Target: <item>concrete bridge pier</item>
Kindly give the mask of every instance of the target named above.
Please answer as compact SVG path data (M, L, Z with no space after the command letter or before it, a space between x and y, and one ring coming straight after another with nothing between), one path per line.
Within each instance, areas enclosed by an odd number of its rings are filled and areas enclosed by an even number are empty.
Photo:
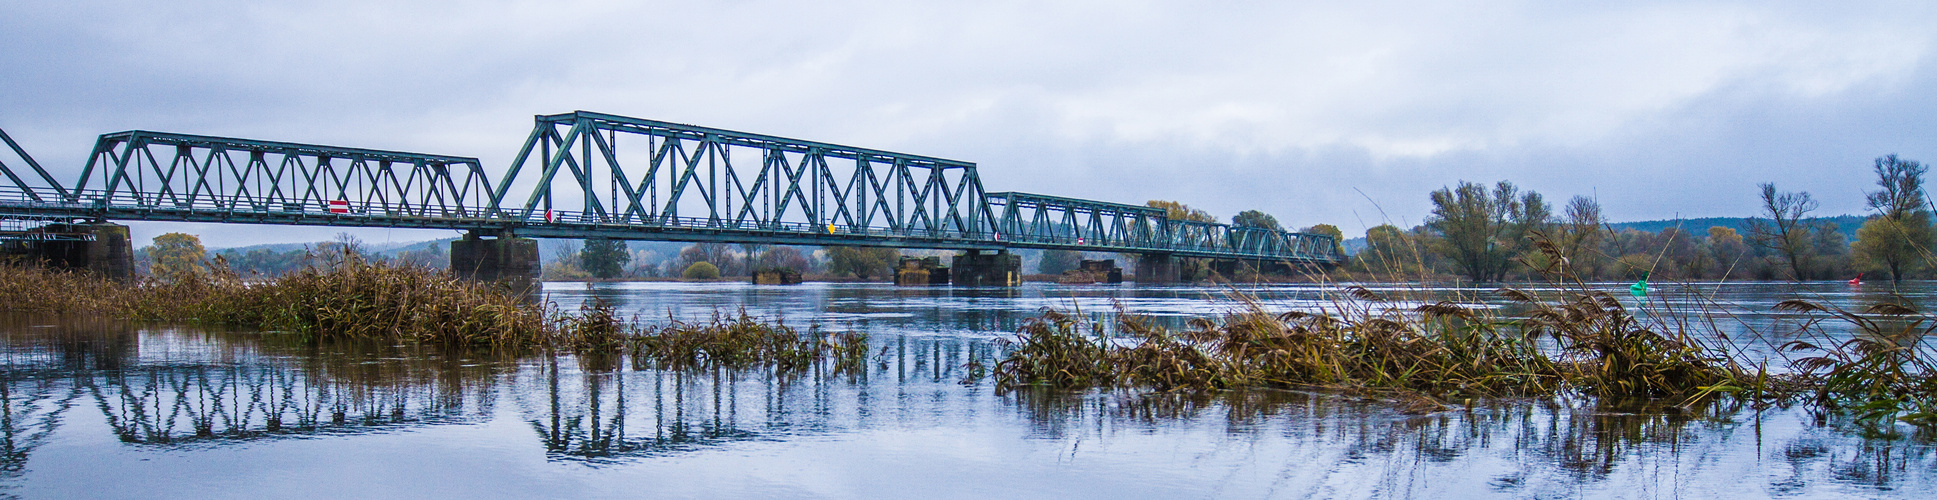
M48 224L34 231L50 238L20 242L18 247L9 252L54 268L85 270L119 281L131 280L134 276L133 255L128 226L106 222L75 224Z
M1210 261L1209 267L1214 276L1221 280L1228 281L1236 279L1239 275L1240 269L1244 267L1239 260L1231 259L1215 259Z
M1154 284L1174 283L1180 281L1180 273L1179 258L1167 253L1139 254L1136 259L1135 282L1139 283Z
M903 256L894 270L894 281L897 285L908 286L947 285L951 280L951 271L949 267L942 266L940 257L919 257Z
M989 254L978 250L970 250L954 257L950 269L950 283L961 286L1018 286L1020 282L1021 256L1002 250Z
M540 254L536 240L516 237L507 232L493 235L481 234L477 231L467 231L464 237L452 242L450 254L452 273L459 277L498 284L517 294L535 295L539 289L541 267ZM488 239L482 236L495 236Z

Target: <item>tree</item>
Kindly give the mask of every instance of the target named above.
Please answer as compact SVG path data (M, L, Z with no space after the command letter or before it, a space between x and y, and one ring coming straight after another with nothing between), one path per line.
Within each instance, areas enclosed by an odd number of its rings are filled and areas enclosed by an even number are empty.
M1681 271L1680 276L1687 278L1696 278L1706 270L1706 262L1696 262L1699 253L1696 239L1678 227L1667 227L1656 234L1654 247L1657 261L1665 260L1669 265L1667 274L1676 275L1673 271Z
M551 261L544 263L541 267L541 279L548 280L578 280L590 278L591 274L583 269L581 249L576 246L572 246L555 251Z
M605 279L615 278L621 275L631 256L624 242L607 238L594 237L586 239L579 253L581 266L594 277Z
M835 275L848 274L864 279L874 276L882 276L887 274L897 262L900 252L893 248L835 246L826 248L829 257L828 272Z
M1792 279L1799 281L1806 278L1805 266L1810 257L1813 244L1810 228L1800 221L1819 205L1807 192L1790 192L1778 193L1774 183L1761 183L1763 207L1767 219L1748 219L1748 225L1751 242L1757 246L1777 253L1788 266Z
M1232 225L1236 227L1267 229L1278 231L1284 231L1282 227L1274 217L1259 210L1246 210L1233 217Z
M1859 228L1853 250L1857 261L1866 268L1888 272L1893 282L1900 282L1905 274L1921 267L1935 237L1921 184L1928 167L1912 160L1903 160L1893 154L1875 159L1874 170L1878 177L1879 191L1868 193L1867 200L1869 207L1879 213Z
M698 243L682 249L676 261L677 269L685 269L698 262L708 262L723 274L738 275L737 272L742 271L741 259L733 253L728 245L719 243Z
M1569 201L1564 213L1565 222L1556 229L1556 249L1564 260L1562 264L1567 271L1588 279L1599 278L1603 259L1599 251L1604 235L1605 220L1597 200L1591 198L1576 196Z
M682 273L683 279L717 279L721 277L720 269L710 262L700 261L687 266Z
M1489 195L1486 187L1462 180L1456 188L1443 188L1433 192L1430 197L1435 209L1425 225L1440 236L1440 250L1458 266L1463 273L1476 282L1493 282L1504 278L1513 258L1525 247L1524 241L1529 232L1545 228L1552 214L1540 194L1530 191L1522 195L1511 182L1499 181Z
M1038 266L1038 274L1057 274L1076 269L1081 266L1082 252L1070 250L1043 250Z
M1301 232L1311 234L1319 234L1330 236L1332 240L1334 254L1341 256L1344 254L1342 245L1344 240L1342 231L1338 227L1328 224L1321 223L1302 229Z
M152 275L166 281L173 281L193 276L205 271L204 260L207 253L197 236L178 232L164 234L154 238L151 246L145 249L152 263L150 268Z
M1714 261L1716 266L1722 270L1724 279L1733 273L1745 260L1752 257L1750 249L1738 232L1731 228L1719 226L1713 226L1708 229L1708 236L1704 244L1707 253Z
M347 232L338 232L332 241L320 242L315 245L312 253L316 256L330 262L346 259L374 260L368 251L363 241L352 234Z
M1217 222L1216 217L1205 211L1193 208L1176 201L1150 200L1145 203L1148 207L1165 209L1167 219L1181 221L1210 222Z
M1809 225L1811 234L1810 247L1811 257L1808 267L1812 277L1820 278L1840 276L1850 272L1850 262L1849 255L1851 247L1847 239L1834 221L1818 220Z
M420 249L399 251L393 261L406 265L425 268L439 269L448 268L449 259L443 242L434 242Z
M1365 270L1374 272L1401 273L1419 271L1420 256L1411 238L1402 230L1390 224L1384 224L1367 229L1366 246L1356 257Z
M805 272L809 266L808 260L798 249L788 246L776 246L767 249L759 254L754 265L755 270L787 269L799 272Z

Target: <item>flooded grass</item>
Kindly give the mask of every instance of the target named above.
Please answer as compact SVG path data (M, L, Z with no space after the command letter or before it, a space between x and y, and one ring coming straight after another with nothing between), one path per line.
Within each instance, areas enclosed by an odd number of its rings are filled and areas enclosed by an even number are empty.
M1852 341L1790 341L1779 350L1809 355L1784 361L1775 373L1763 362L1703 339L1725 338L1707 311L1633 310L1608 293L1557 280L1558 290L1541 295L1509 287L1495 291L1518 306L1511 312L1470 307L1451 301L1392 300L1361 286L1343 286L1321 311L1273 314L1248 296L1234 294L1242 309L1220 317L1195 319L1179 330L1157 327L1121 311L1113 329L1058 311L1046 311L1023 327L993 371L999 389L1147 388L1162 391L1220 391L1262 387L1311 388L1388 396L1410 411L1432 411L1453 403L1489 398L1532 397L1644 403L1685 411L1717 399L1760 406L1803 402L1819 412L1845 414L1888 434L1895 421L1927 429L1937 424L1937 373L1926 342L1937 318L1900 304L1880 304L1857 313L1802 300L1783 301L1776 310L1805 315L1800 331L1829 340L1823 322L1844 320L1860 332Z
M628 353L642 366L751 368L769 366L782 370L799 370L829 359L839 368L859 367L867 354L866 335L853 333L805 335L779 322L766 323L743 312L730 319L717 316L708 324L668 320L664 325L646 325L620 317L608 303L587 303L575 314L566 314L490 286L432 269L368 261L348 255L328 257L297 273L263 280L244 280L223 266L169 280L146 279L126 285L89 274L30 267L0 266L0 308L85 315L104 315L150 321L237 326L287 334L310 341L405 341L445 347L483 347L507 349L556 348L590 356Z
M1850 416L1870 434L1893 435L1890 423L1900 420L1923 429L1937 429L1937 364L1933 364L1926 342L1937 327L1937 317L1898 303L1885 302L1869 306L1860 313L1838 307L1800 299L1790 299L1777 304L1776 309L1807 314L1809 319L1800 327L1807 337L1785 343L1782 350L1806 355L1790 362L1798 371L1797 377L1806 383L1811 402L1820 408ZM1856 327L1857 335L1838 343L1822 329L1823 322L1840 321Z
M1479 398L1576 394L1600 398L1662 399L1688 405L1715 394L1768 389L1770 376L1747 366L1685 331L1665 331L1636 317L1612 297L1600 292L1584 292L1546 301L1519 290L1503 289L1500 293L1529 305L1531 311L1515 318L1444 302L1409 307L1388 302L1367 288L1345 287L1352 300L1339 300L1327 311L1272 314L1248 300L1244 310L1218 318L1193 320L1182 332L1151 327L1127 314L1117 327L1134 341L1125 345L1104 337L1101 325L1084 325L1062 313L1050 311L1024 328L1013 351L994 368L1001 388L1037 385L1065 388L1124 386L1200 390L1254 387L1310 387L1392 393L1445 401Z
M803 335L782 323L759 321L742 311L730 320L717 315L708 323L691 323L669 319L665 325L645 328L634 339L631 352L636 362L646 366L680 369L703 367L720 367L732 369L771 367L782 372L804 370L825 360L832 361L836 370L857 369L863 365L868 351L866 334L852 333Z
M318 340L384 339L450 346L529 347L543 342L547 328L542 308L483 284L465 280L427 268L368 261L352 256L329 256L298 272L264 280L245 280L218 263L210 270L175 276L167 280L147 278L127 285L85 273L10 266L0 267L0 297L9 309L83 315L103 315L150 321L242 326Z

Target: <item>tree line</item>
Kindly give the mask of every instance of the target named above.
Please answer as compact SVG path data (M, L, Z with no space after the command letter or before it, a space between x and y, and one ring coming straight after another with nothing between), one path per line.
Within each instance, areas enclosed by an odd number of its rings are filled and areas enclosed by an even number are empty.
M1559 270L1584 279L1636 279L1652 276L1677 279L1818 280L1847 279L1859 273L1893 281L1927 277L1937 266L1930 250L1937 232L1932 226L1932 205L1922 186L1927 167L1919 162L1890 155L1875 159L1876 188L1865 199L1871 212L1852 241L1831 221L1810 218L1820 205L1807 191L1784 191L1772 182L1759 184L1760 214L1748 220L1745 232L1722 226L1699 228L1671 227L1655 232L1613 229L1596 199L1575 196L1557 214L1540 194L1501 180L1490 187L1466 181L1431 192L1432 212L1421 225L1408 230L1387 224L1369 228L1363 249L1347 262L1348 270L1395 277L1453 275L1477 283L1529 278L1546 270Z

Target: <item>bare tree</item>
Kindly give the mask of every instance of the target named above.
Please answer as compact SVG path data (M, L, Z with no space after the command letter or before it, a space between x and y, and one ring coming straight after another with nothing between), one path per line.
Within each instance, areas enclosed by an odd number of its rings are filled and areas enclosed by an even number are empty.
M1751 240L1755 245L1778 253L1788 265L1793 280L1802 281L1806 276L1804 269L1813 249L1813 240L1810 227L1800 222L1809 213L1818 208L1818 203L1806 192L1788 192L1778 193L1774 183L1761 183L1760 188L1766 219L1749 219L1748 226Z
M1570 200L1565 209L1564 222L1560 227L1559 250L1566 260L1565 264L1570 271L1589 278L1597 278L1600 273L1600 256L1598 252L1603 236L1603 227L1605 223L1601 207L1597 201L1591 198L1576 196Z
M1514 257L1526 247L1525 240L1531 231L1542 230L1552 219L1551 211L1540 195L1531 191L1522 194L1512 183L1505 181L1498 182L1490 194L1483 185L1463 181L1456 187L1437 190L1429 195L1435 209L1425 226L1439 234L1443 253L1456 263L1475 282L1499 281L1505 277Z

